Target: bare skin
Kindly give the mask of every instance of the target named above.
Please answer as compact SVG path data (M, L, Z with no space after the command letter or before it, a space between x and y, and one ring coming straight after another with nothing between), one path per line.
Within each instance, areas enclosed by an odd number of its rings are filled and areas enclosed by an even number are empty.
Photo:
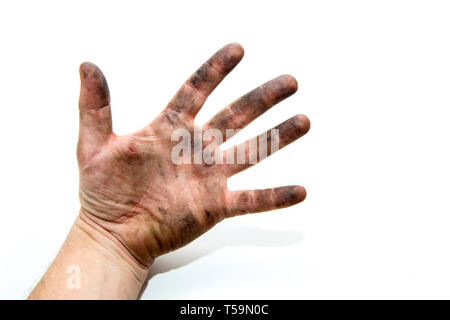
M247 162L243 164L174 164L170 157L175 142L171 141L171 134L175 129L184 128L193 133L195 117L209 95L229 72L239 63L245 53L239 44L229 44L217 52L194 73L182 86L160 115L147 126L131 135L117 136L112 129L110 98L107 82L101 71L93 63L83 63L80 68L81 88L79 107L80 113L80 128L77 152L80 175L80 214L77 220L82 227L97 231L119 251L123 256L145 270L149 268L156 257L186 245L224 219L238 215L259 212L288 207L304 200L307 191L301 186L290 186L260 190L228 191L226 179L252 165ZM234 101L201 127L203 132L211 128L217 129L225 134L225 129L241 129L274 105L296 92L298 83L292 76L284 75L270 81ZM281 149L309 131L309 121L304 115L297 115L277 126L280 134L279 145ZM247 141L245 145L247 159L251 151Z

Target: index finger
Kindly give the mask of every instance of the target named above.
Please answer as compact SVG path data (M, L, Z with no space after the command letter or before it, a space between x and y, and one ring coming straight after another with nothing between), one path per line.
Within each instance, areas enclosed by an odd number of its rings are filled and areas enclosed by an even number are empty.
M244 51L241 45L236 43L231 43L222 48L209 59L185 82L168 104L167 109L188 114L194 118L210 94L233 68L238 64L244 55Z

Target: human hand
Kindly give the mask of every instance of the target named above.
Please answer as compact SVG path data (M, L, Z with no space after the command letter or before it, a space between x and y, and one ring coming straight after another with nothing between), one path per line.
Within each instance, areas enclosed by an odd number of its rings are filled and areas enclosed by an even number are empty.
M243 48L237 44L229 44L217 52L187 80L159 116L147 126L132 134L117 137L112 130L110 99L107 83L101 71L92 63L83 63L80 68L81 86L79 107L80 111L80 128L77 152L80 175L80 218L116 237L140 264L148 267L156 257L187 244L225 218L248 213L259 212L291 206L302 201L306 195L304 188L299 186L289 186L263 190L229 191L227 187L227 178L253 165L251 158L260 151L248 141L241 145L245 151L246 159L245 163L190 164L186 163L176 164L173 160L173 148L178 142L171 139L174 129L184 129L194 137L194 129L204 133L209 129L217 129L226 140L226 129L241 129L274 105L297 91L297 82L292 76L284 75L266 83L233 102L201 127L194 126L194 118L209 95L220 82L239 62L243 56ZM280 149L308 132L310 124L304 115L297 115L277 126ZM219 148L220 140L204 141L201 150L208 147L216 154L221 154ZM195 140L190 146L193 158L197 147ZM261 136L271 146L271 130L267 136ZM268 156L274 150L267 150Z

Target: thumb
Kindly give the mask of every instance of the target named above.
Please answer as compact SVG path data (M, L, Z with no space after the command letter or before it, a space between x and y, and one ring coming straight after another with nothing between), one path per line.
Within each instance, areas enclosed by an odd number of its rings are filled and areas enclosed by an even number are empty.
M98 67L92 63L85 62L80 65L80 74L81 84L79 102L80 120L79 137L78 152L79 160L90 157L98 151L102 145L106 143L112 133L112 124L110 104L110 96L108 86L105 77Z
M94 64L89 62L85 62L80 65L80 70L81 87L80 98L79 102L80 110L98 110L110 104L110 96L109 92L108 85L104 76L100 69Z

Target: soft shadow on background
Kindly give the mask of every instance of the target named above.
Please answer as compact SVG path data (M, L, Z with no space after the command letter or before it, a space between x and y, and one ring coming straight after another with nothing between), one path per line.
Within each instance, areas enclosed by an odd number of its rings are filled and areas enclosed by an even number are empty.
M156 259L150 270L148 277L141 290L139 297L140 298L145 290L150 279L158 274L167 272L184 266L227 246L240 246L269 247L286 246L298 243L303 240L303 235L300 231L280 229L279 230L242 226L233 226L225 224L219 224L211 230L192 243L185 247Z

